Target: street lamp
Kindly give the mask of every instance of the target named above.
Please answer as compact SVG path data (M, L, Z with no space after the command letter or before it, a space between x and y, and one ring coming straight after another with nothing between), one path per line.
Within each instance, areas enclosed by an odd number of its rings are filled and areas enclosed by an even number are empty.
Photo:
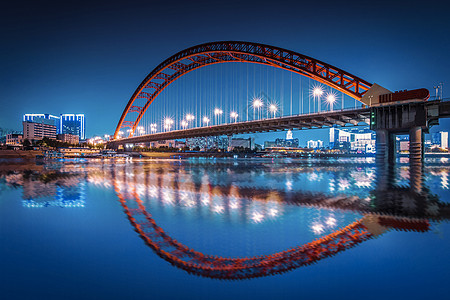
M323 94L323 91L321 87L319 86L318 86L314 88L313 91L314 104L315 104L315 100L317 97L318 103L318 112L320 112L321 111L320 98Z
M150 126L150 131L153 133L157 131L157 124L156 123L152 123Z
M133 130L130 128L131 129L127 129L127 132L129 136L132 136Z
M195 116L191 114L187 114L186 117L187 122L193 121L195 118Z
M238 114L235 112L231 112L230 117L233 118L234 118L234 122L236 122L238 117Z
M218 108L215 108L214 113L216 120L216 125L217 125L219 120L219 116L223 114L223 110Z
M142 126L138 126L137 129L138 135L141 135L145 133L144 127Z
M204 118L203 116L203 122L207 124L205 125L208 126L210 119L209 118L205 116Z
M255 109L259 110L258 111L258 119L259 117L259 111L262 106L263 106L263 101L262 103L261 99L257 98L253 101L254 118L255 120Z
M271 104L269 107L270 112L273 113L273 118L275 118L275 115L278 109L276 105L275 104Z
M168 130L169 132L171 129L172 124L173 126L174 121L170 118L165 118L164 121L164 128Z
M331 111L333 111L333 105L336 100L336 98L334 94L333 93L329 93L327 96L327 101L331 108Z
M182 128L185 129L186 129L187 125L188 127L188 122L186 120L182 120L181 123Z

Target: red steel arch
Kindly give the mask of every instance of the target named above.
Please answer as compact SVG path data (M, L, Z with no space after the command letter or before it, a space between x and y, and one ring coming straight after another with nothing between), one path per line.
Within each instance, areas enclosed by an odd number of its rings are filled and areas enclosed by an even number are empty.
M114 134L114 139L116 139L121 128L129 126L132 130L129 136L132 136L148 107L161 92L174 81L183 75L196 69L209 65L228 62L243 62L263 64L283 69L306 76L338 90L360 101L364 94L373 85L368 82L347 72L314 58L281 48L257 43L233 41L222 41L202 44L183 50L168 58L155 68L141 83L132 95L121 116ZM147 100L144 107L133 105L136 99L140 99L141 97ZM139 113L134 121L124 120L129 113Z

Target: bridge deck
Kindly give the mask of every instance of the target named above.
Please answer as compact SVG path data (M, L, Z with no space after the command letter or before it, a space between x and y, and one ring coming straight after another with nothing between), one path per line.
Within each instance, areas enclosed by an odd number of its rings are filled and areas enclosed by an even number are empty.
M193 128L145 135L114 140L108 143L111 147L128 143L139 143L163 140L213 136L276 131L291 129L305 129L328 127L335 125L344 126L348 124L355 125L362 123L368 124L369 120L370 108L363 108L359 109L342 110L320 113L308 114L259 120L233 123L218 125Z
M342 126L351 125L369 124L370 120L370 114L372 110L386 110L390 111L400 107L410 107L420 105L424 106L424 116L428 121L429 126L436 125L440 118L446 118L450 117L450 101L434 100L433 101L415 102L406 103L404 102L372 107L368 107L356 109L339 110L317 113L266 119L252 121L248 121L178 130L171 131L118 139L108 142L108 147L115 147L130 143L141 143L165 140L182 139L198 137L227 135L277 131L289 129L305 129L329 127L336 125ZM409 112L410 108L405 110Z

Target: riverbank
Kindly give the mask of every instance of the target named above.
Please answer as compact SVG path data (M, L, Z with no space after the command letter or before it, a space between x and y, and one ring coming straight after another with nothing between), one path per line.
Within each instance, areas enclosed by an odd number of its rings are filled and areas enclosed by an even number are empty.
M9 158L13 159L14 158L31 159L35 159L37 155L43 155L42 151L38 150L0 150L0 158Z
M365 154L343 153L282 153L278 152L266 153L245 153L223 152L125 152L123 153L135 158L150 158L161 159L168 158L166 159L181 158L214 158L229 158L233 157L246 158L259 158L264 157L271 158L281 158L285 157L296 158L330 158L371 157L375 157L375 154ZM37 150L0 150L0 159L36 159L36 156L42 156L44 152ZM445 157L450 158L450 153L425 153L425 157ZM407 157L410 155L406 153L398 153L397 157ZM88 156L83 156L83 158L91 158ZM99 158L98 155L92 158Z

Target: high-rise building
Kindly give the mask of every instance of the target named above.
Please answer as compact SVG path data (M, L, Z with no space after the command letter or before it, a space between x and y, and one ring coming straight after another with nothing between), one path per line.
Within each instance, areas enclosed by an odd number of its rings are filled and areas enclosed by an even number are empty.
M431 145L433 146L437 146L443 149L448 149L448 132L447 132L439 131L441 132L433 133L431 135Z
M57 134L66 134L77 135L81 141L85 139L85 118L84 114L62 114L59 116L48 114L23 114L23 122L29 122L47 124L56 126L56 130Z
M24 114L23 117L23 122L43 123L45 124L52 125L56 126L57 132L58 133L60 133L60 117L54 115L48 114Z
M84 114L61 114L60 119L60 134L67 134L78 135L81 141L85 139L85 118Z
M45 137L53 139L56 139L57 131L56 126L54 125L43 123L24 121L23 124L23 139L34 140L41 140Z

